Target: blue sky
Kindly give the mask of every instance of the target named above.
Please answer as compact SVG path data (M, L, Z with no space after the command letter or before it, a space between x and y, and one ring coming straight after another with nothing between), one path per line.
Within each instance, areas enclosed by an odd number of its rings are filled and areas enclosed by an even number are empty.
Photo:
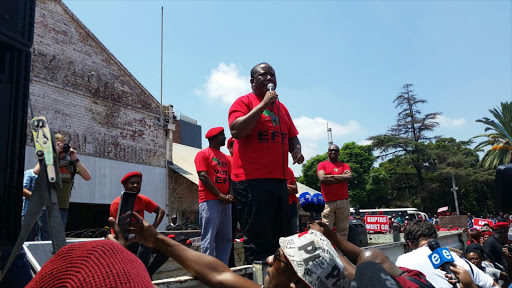
M441 112L440 126L433 134L465 140L484 132L484 127L474 120L490 115L487 111L505 101L512 101L512 1L133 1L90 1L68 0L64 2L99 39L156 98L160 100L160 35L161 7L164 6L164 37L163 102L174 106L175 111L196 119L205 133L210 127L221 126L228 130L227 116L230 105L237 97L250 92L249 71L255 64L265 61L275 67L278 85L276 89L282 102L287 106L298 129L306 159L327 150L326 122L332 127L334 142L339 145L352 141L363 144L368 137L385 132L395 122L397 112L392 101L405 83L412 83L419 98L427 99L428 103L420 107L423 112ZM300 175L300 166L294 165L293 171Z

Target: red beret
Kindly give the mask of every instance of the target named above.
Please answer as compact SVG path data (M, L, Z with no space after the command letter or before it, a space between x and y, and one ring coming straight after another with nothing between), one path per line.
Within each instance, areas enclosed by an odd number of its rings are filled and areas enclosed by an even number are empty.
M205 138L207 138L207 139L215 136L222 132L224 132L224 128L222 127L215 127L213 128L212 128L206 133Z
M507 229L509 228L509 224L506 222L497 222L496 225L495 223L493 228L496 229Z
M26 287L140 287L152 287L151 279L144 264L133 254L128 250L115 242L108 240L95 240L93 241L85 241L67 245L62 248L42 266L40 270Z
M235 139L232 137L230 137L227 141L227 147L233 146Z
M141 178L142 180L142 173L138 171L133 171L128 173L121 179L121 183L124 184L124 182L128 180L130 178L136 176Z

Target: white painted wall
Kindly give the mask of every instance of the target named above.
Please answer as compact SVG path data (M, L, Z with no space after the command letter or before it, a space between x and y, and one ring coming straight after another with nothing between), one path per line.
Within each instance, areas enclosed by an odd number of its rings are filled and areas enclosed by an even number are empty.
M166 187L167 183L166 174L166 168L130 163L100 158L82 155L79 155L79 159L87 168L90 172L92 177L91 181L85 181L78 175L76 175L74 187L71 193L71 202L102 204L109 204L122 193L123 187L120 181L125 174L131 171L142 171L143 177L141 193L150 198L167 212L167 206ZM25 165L25 170L32 168L37 164L37 160L35 156L35 148L30 146L26 146ZM164 230L167 225L167 217L165 216L158 230ZM145 218L151 223L153 222L156 214L146 214Z

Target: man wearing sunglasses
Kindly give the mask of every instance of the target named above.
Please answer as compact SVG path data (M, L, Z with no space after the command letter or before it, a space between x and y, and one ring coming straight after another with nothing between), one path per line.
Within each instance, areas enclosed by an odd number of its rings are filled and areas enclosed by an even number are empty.
M348 189L348 183L351 179L352 175L350 167L347 163L343 163L339 161L339 146L332 144L328 150L328 161L325 161L318 164L317 172L317 176L321 184L321 191L324 197L326 204L322 216L323 221L332 229L334 222L336 227L336 232L345 239L347 239L348 235L350 215L350 207Z

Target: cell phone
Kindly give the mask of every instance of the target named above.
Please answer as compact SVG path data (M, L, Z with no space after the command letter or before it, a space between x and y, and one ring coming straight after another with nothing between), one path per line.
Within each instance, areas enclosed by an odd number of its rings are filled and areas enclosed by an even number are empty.
M123 236L126 240L133 237L135 235L129 233L129 229L133 221L134 204L138 194L137 192L123 191L121 197L118 211L117 216L117 223L120 229Z

